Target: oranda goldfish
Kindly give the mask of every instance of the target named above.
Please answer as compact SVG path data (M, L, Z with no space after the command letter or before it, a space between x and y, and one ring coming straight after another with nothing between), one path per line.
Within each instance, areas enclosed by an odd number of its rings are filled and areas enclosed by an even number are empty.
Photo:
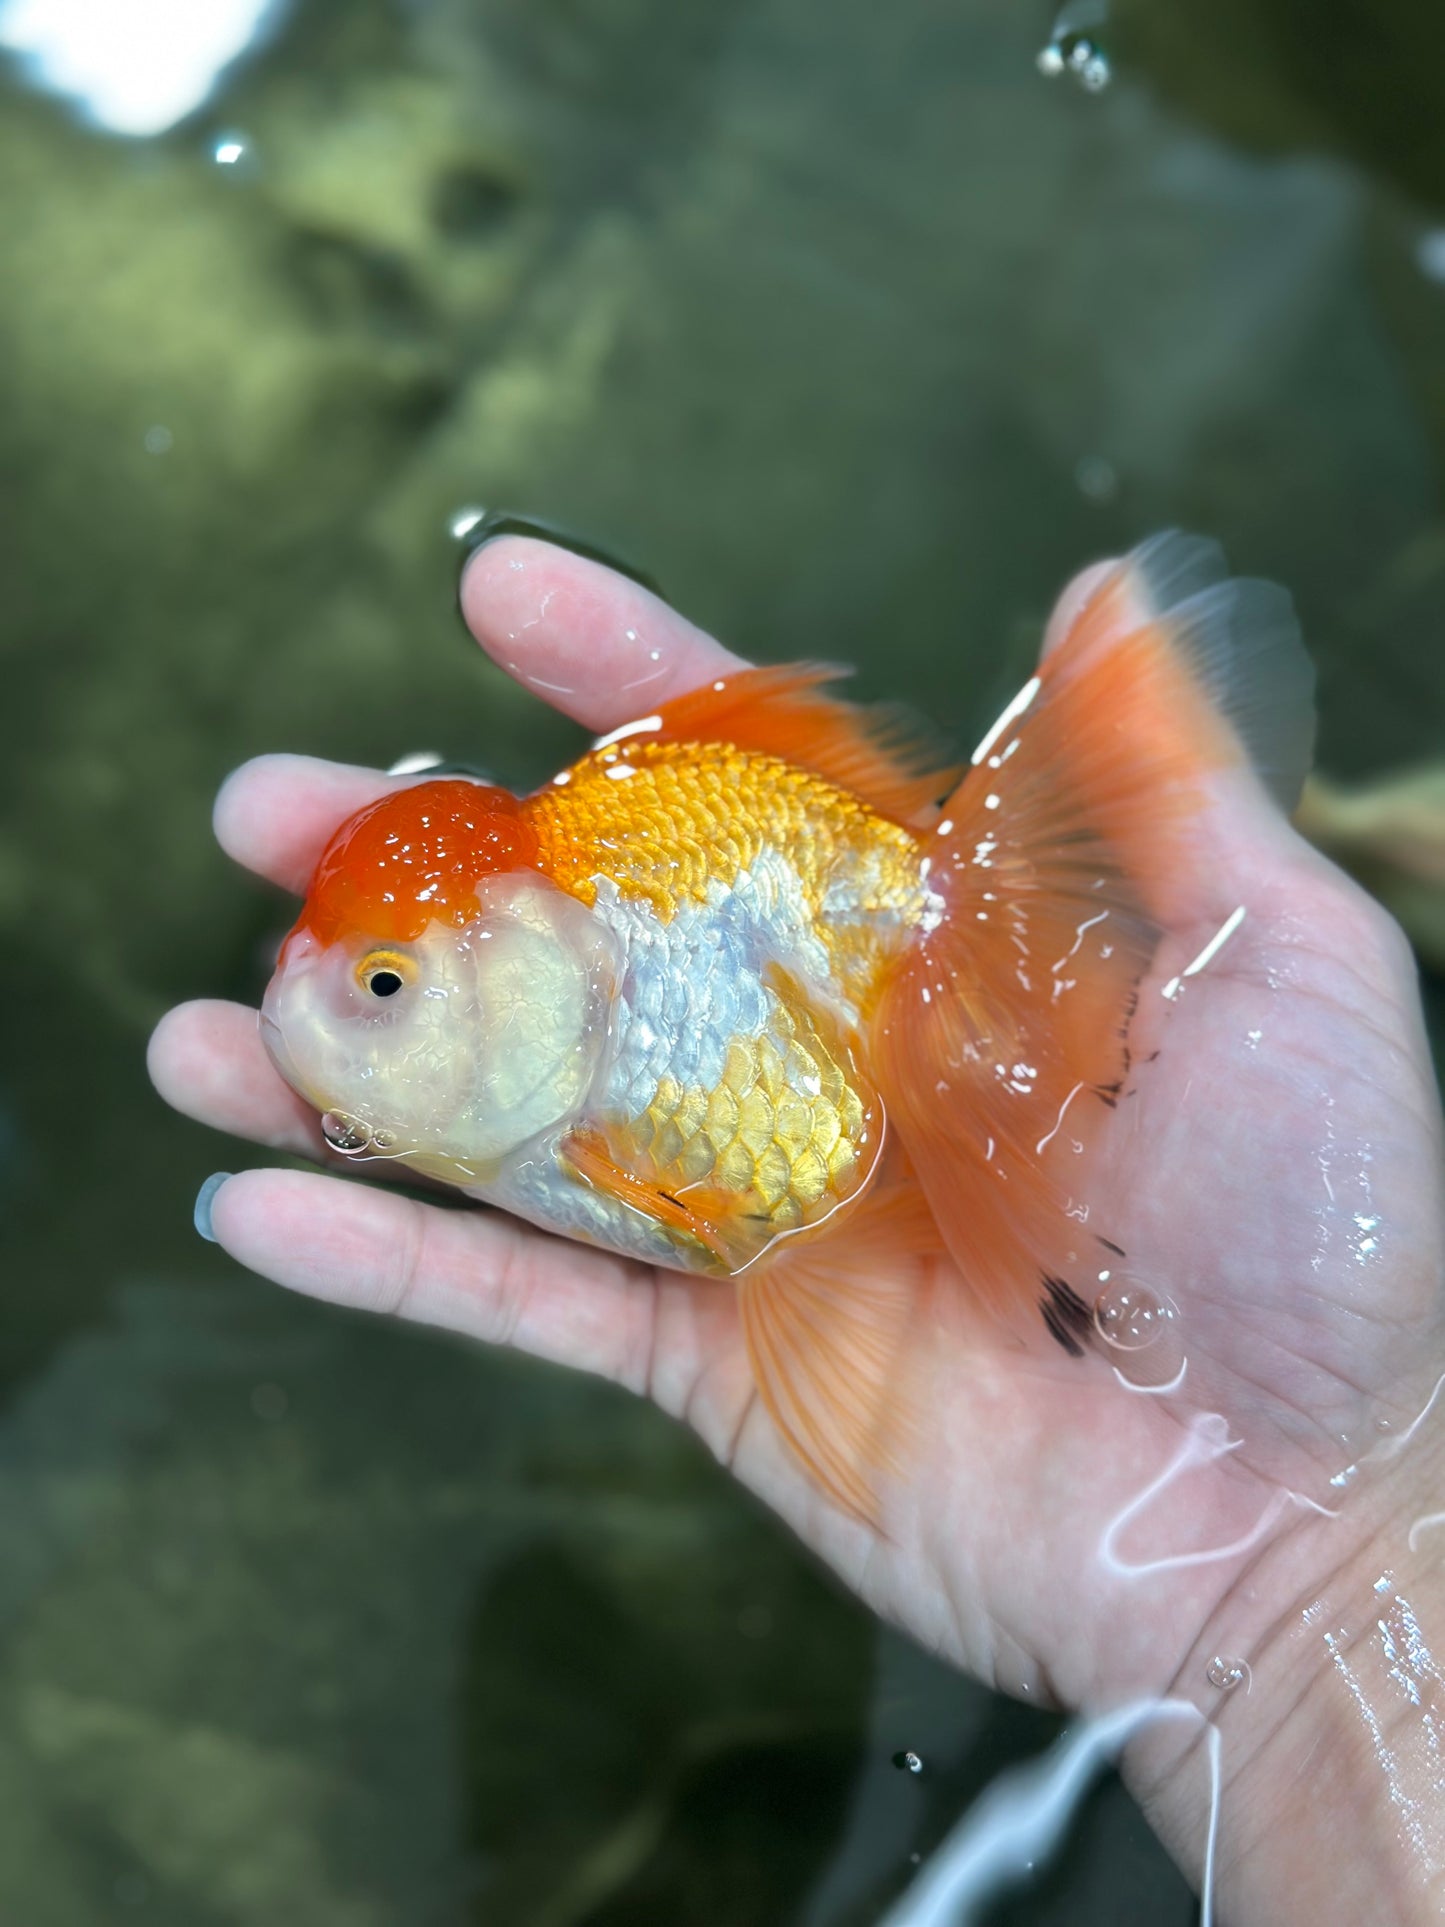
M1067 1350L1082 1349L1089 1308L1059 1269L1067 1192L1049 1148L1068 1105L1106 1115L1127 1070L1129 1024L1206 773L1249 756L1288 806L1310 758L1312 680L1286 595L1266 584L1230 581L1212 545L1170 534L1147 543L1106 577L962 771L942 769L900 727L830 696L832 670L809 665L739 672L615 731L527 798L471 779L419 780L355 813L325 849L264 1001L263 1032L282 1075L327 1118L334 1144L381 1153L555 1232L732 1283L758 1389L785 1439L827 1493L855 1513L872 1510L892 1369L909 1324L894 1256L946 1250L980 1303L1042 1319Z

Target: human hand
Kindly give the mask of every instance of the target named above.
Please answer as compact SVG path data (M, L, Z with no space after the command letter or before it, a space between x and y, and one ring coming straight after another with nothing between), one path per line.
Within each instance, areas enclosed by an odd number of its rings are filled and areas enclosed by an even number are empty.
M230 1178L210 1200L213 1235L243 1264L309 1294L446 1326L613 1377L685 1420L878 1610L996 1686L1073 1708L1181 1692L1206 1704L1212 1650L1248 1657L1257 1685L1229 1714L1244 1738L1271 1704L1269 1646L1286 1607L1368 1561L1415 1501L1413 1453L1337 1487L1330 1479L1406 1427L1444 1364L1440 1120L1406 946L1383 913L1293 834L1242 770L1212 779L1184 902L1141 987L1132 1087L1100 1131L1091 1207L1139 1285L1174 1300L1184 1380L1171 1392L1127 1388L1102 1354L1080 1361L985 1334L962 1314L967 1284L942 1267L915 1453L876 1530L835 1510L792 1461L755 1402L730 1289L559 1241L494 1213L445 1209L332 1177L262 1170ZM599 731L737 666L736 660L635 584L551 546L508 536L484 547L466 572L463 606L481 645L522 682ZM218 1128L332 1163L314 1116L271 1069L250 1011L199 1003L171 1013L152 1040L151 1073L172 1104ZM235 774L217 802L217 835L232 856L285 887L300 890L337 823L397 780L294 758L263 758ZM1175 1848L1197 1867L1197 1815L1183 1797L1179 1748L1138 1755ZM1205 969L1183 973L1241 905L1246 914ZM1143 1508L1130 1506L1174 1464L1180 1476ZM1164 1354L1114 1354L1127 1377Z

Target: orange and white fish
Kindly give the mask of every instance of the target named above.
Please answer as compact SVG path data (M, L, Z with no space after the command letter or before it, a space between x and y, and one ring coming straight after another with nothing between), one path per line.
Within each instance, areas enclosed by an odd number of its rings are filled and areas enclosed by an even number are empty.
M466 779L421 780L366 807L340 827L322 857L264 1000L263 1031L279 1071L318 1111L338 1148L382 1154L549 1229L649 1261L733 1281L756 1384L783 1436L824 1489L847 1510L871 1511L894 1369L910 1312L894 1256L948 1250L974 1296L1003 1313L1024 1307L1072 1351L1088 1333L1089 1310L1059 1270L1066 1196L1045 1150L1067 1105L1109 1105L1127 1068L1127 1030L1204 774L1249 756L1288 806L1310 759L1312 675L1282 590L1228 579L1213 545L1170 534L1148 542L1103 580L961 772L933 768L899 728L829 696L834 670L807 665L736 673L617 730L529 798Z

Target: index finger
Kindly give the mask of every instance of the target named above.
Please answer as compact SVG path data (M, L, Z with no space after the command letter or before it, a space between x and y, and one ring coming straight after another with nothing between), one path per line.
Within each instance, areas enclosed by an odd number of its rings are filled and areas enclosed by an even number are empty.
M478 549L464 570L460 596L467 623L487 654L525 687L586 726L601 732L745 664L648 590L607 567L544 541L506 535ZM426 776L397 776L290 754L255 758L228 777L217 798L213 820L218 841L235 861L291 891L301 894L335 829L364 804Z
M643 586L602 565L544 541L509 535L485 543L465 566L460 589L462 611L476 639L494 661L521 684L588 728L604 732L647 712L660 703L747 665Z

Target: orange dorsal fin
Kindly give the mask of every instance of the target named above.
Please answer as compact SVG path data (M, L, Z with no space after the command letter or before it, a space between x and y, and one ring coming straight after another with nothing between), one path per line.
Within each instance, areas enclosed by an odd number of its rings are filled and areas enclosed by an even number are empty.
M926 1361L919 1338L926 1325L931 1258L943 1249L938 1229L905 1160L894 1154L887 1170L837 1229L823 1236L785 1241L735 1280L746 1349L761 1401L791 1452L813 1480L839 1508L871 1524L878 1524L882 1481L903 1471L925 1401L917 1383Z
M889 707L863 708L825 693L825 686L850 672L827 664L800 663L740 671L662 705L655 715L615 731L600 741L715 742L781 758L852 792L882 814L911 825L935 818L937 803L956 783L960 769L947 765L926 728Z
M1040 1312L1069 1348L1088 1327L1088 1291L1070 1280L1071 1253L1109 1227L1085 1216L1072 1192L1086 1166L1079 1156L1107 1120L1129 1066L1128 1032L1143 975L1189 875L1188 830L1211 772L1251 759L1281 798L1297 789L1310 744L1310 673L1284 595L1265 584L1222 580L1217 550L1174 535L1148 543L1108 575L985 742L926 845L930 882L940 898L936 927L920 935L885 988L874 1018L871 1059L890 1118L909 1152L949 1247L977 1298L1004 1316Z

